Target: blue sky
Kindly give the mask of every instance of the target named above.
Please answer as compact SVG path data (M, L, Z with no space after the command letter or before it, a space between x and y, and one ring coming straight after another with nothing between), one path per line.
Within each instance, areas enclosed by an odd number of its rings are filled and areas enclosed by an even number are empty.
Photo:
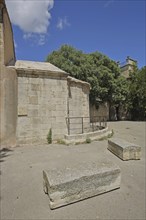
M141 67L145 65L146 56L145 52L146 46L146 38L145 34L146 24L145 22L146 18L146 2L143 0L108 0L104 1L92 0L50 0L50 3L46 3L42 0L37 1L35 0L25 0L25 7L18 7L18 0L14 2L13 0L6 0L7 5L13 25L14 36L16 48L16 55L17 59L28 60L44 61L49 53L58 49L61 45L68 44L73 46L78 49L88 53L95 51L101 52L108 56L113 60L123 62L129 56L138 61L138 66ZM30 11L31 7L33 7L34 12ZM47 17L42 16L48 12ZM42 5L37 7L38 2ZM32 27L30 24L32 19ZM49 0L45 1L49 2Z

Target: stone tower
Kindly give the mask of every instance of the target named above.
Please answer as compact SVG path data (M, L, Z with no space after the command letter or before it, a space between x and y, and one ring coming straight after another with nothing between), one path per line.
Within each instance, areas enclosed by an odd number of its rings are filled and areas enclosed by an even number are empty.
M129 79L131 77L129 75L131 71L133 71L135 66L137 66L137 62L138 61L134 60L128 56L127 55L126 61L120 64L121 72L121 73L125 78Z
M14 47L13 34L10 20L8 14L5 2L4 0L0 0L0 142L1 146L12 146L16 144L16 133L17 111L17 75L16 71L14 67L16 59L15 58L15 52Z

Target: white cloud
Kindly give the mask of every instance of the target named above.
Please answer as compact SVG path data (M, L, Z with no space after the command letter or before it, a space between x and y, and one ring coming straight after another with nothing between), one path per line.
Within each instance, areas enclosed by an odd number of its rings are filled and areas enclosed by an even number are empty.
M15 40L14 41L14 46L16 50L18 46Z
M39 34L39 35L32 33L26 33L23 35L23 39L25 40L29 40L30 41L32 46L35 44L39 45L40 46L44 45L46 42L46 41L48 34Z
M32 35L34 34L30 33L25 33L23 36L24 39L26 40L32 38Z
M106 8L113 4L115 0L110 0L106 1L106 3L104 5L105 9Z
M45 44L46 40L45 36L44 35L40 35L38 42L38 46L39 44L40 46Z
M24 33L24 37L25 39L34 36L34 34L39 36L40 34L40 39L45 38L45 34L47 33L50 22L51 16L50 11L53 7L54 3L54 0L41 0L37 1L33 0L30 1L20 0L15 1L17 0L12 1L6 0L6 3L7 7L10 17L12 23L20 28Z
M66 26L70 26L70 24L67 19L66 17L62 18L59 18L57 23L57 27L59 30L63 30Z

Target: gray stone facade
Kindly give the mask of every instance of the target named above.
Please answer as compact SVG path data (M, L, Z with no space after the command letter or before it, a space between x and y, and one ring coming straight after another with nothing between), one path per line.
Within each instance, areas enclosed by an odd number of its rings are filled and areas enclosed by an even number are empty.
M18 114L17 133L17 137L18 143L44 143L48 140L46 138L50 129L52 129L52 136L53 140L61 138L67 133L66 119L67 113L67 78L68 74L58 69L50 69L50 64L44 63L39 63L32 62L26 61L16 61L16 68L18 76ZM52 64L51 67L55 68Z
M65 79L63 78L58 79L57 77L52 78L48 76L48 78L33 78L32 76L28 77L22 77L18 76L18 116L17 137L19 143L46 142L46 138L50 128L54 131L52 132L53 138L62 138L65 133L66 135L67 130L65 118L67 113L67 84Z
M120 66L122 76L123 76L127 79L131 78L130 77L130 72L133 72L135 67L137 66L137 62L138 61L134 60L128 56L127 55L126 61L122 63L119 64L119 68Z
M45 143L47 135L51 127L52 130L52 136L53 140L63 139L65 134L67 134L67 128L66 117L71 115L68 115L68 107L70 111L75 113L74 117L75 116L81 116L86 114L89 118L89 107L88 96L89 92L85 94L81 89L74 91L75 87L71 87L73 96L68 104L68 80L67 75L65 76L56 75L52 76L49 75L46 77L40 75L39 77L34 77L34 75L24 76L18 74L18 112L17 133L17 137L18 143ZM74 104L75 100L79 96L81 104L83 98L85 106L86 104L87 109L78 108L78 106Z
M70 134L81 134L82 132L82 122L84 125L84 132L88 132L88 131L90 127L89 108L89 99L90 85L87 83L71 77L69 77L67 78L68 82L68 115L70 118Z
M16 135L17 113L17 74L15 69L9 66L14 66L15 64L15 55L13 39L13 35L10 21L5 4L6 3L2 0L0 2L1 19L0 22L0 145L3 146L14 146L16 143Z

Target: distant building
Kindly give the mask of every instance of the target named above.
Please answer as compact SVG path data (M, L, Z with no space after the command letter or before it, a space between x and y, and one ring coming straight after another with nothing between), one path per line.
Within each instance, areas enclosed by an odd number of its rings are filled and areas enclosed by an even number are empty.
M137 62L138 61L134 60L128 56L127 55L126 61L121 63L119 61L118 63L121 69L121 72L124 77L128 79L129 78L131 77L129 75L131 71L133 71L135 66L137 66Z

